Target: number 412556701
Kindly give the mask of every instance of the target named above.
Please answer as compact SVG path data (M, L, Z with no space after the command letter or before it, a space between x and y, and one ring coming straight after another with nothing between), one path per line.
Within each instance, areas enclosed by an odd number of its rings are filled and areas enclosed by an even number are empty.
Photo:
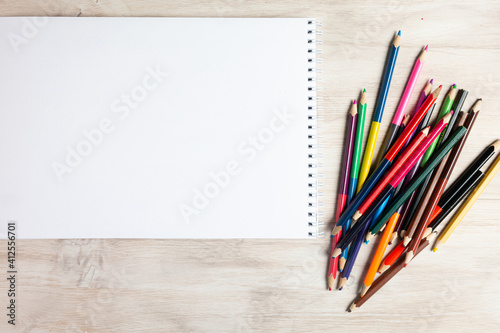
M15 235L16 229L16 223L14 222L9 222L8 225L8 241L8 261L9 269L13 270L14 268L15 270L15 259L16 261L15 253L15 249L16 243L15 245L16 233Z

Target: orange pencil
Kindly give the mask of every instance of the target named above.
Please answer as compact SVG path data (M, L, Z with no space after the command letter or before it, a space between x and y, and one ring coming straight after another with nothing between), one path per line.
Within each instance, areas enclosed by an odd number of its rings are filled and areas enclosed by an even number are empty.
M385 252L389 241L400 216L399 212L395 212L391 217L387 223L379 242L377 249L374 255L363 283L363 289L360 296L363 296L367 292L374 280L376 274Z

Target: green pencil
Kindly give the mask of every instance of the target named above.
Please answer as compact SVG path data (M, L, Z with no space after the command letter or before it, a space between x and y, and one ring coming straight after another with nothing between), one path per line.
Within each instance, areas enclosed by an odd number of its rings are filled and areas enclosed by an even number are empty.
M395 197L393 203L384 211L384 215L379 218L374 226L370 230L367 237L371 238L375 235L396 211L410 196L427 177L468 130L463 126L460 126L440 147L436 153L432 157L424 169L419 173L417 177L412 180L407 187L403 189L399 195Z
M457 86L458 85L454 84L445 98L436 121L436 124L446 115L450 112L457 92ZM440 142L442 138L442 134L436 139L435 139L424 155L421 162L421 167L424 167L427 162L433 153L436 147ZM460 112L460 110L452 110L455 112ZM442 133L446 130L445 128Z
M350 180L349 187L348 196L352 199L357 192L356 189L357 187L358 177L360 169L361 159L362 143L363 139L365 118L367 106L366 97L366 89L364 89L361 95L358 106L358 119L356 132L355 143L352 159Z

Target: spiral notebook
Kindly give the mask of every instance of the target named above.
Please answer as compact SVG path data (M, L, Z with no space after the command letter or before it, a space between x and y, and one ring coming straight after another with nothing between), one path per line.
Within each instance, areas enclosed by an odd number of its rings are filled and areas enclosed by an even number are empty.
M5 235L8 221L16 221L19 239L90 238L303 238L319 236L317 177L316 107L316 26L315 19L297 18L235 19L227 18L108 18L16 17L0 19L0 89L2 93L0 100L0 219L5 225L1 230Z

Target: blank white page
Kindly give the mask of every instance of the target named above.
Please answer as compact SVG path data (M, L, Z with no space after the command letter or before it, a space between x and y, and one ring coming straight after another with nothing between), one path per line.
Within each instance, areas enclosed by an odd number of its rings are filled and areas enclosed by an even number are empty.
M308 221L315 221L314 213L314 187L309 187L309 154L308 107L315 103L307 99L314 94L308 90L311 64L310 22L305 19L102 18L20 18L0 18L0 131L0 217L2 233L6 233L7 221L14 220L18 225L18 237L27 239L46 238L304 238L316 228L308 227Z

